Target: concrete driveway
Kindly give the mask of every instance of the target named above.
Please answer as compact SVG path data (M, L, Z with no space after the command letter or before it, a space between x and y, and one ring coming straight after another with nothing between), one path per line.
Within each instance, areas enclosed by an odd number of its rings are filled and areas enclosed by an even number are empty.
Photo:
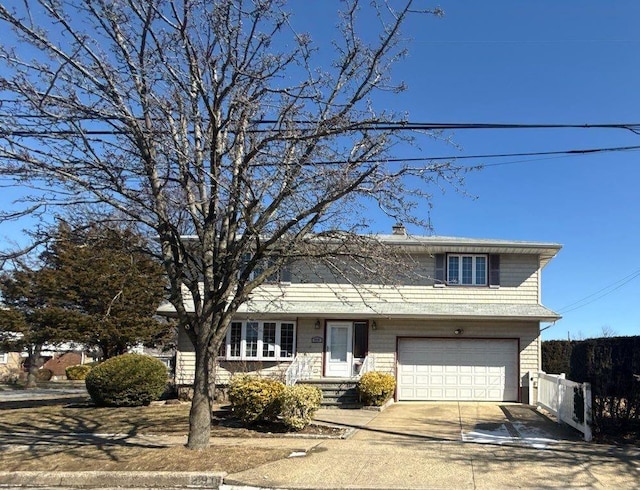
M560 488L577 487L610 488L636 488L640 477L640 449L583 443L577 433L563 430L525 405L478 403L398 403L379 413L362 410L321 410L316 418L358 428L353 436L345 440L300 441L306 448L302 456L281 460L225 477L225 484L277 488L448 488Z
M401 439L412 438L427 441L455 441L500 444L516 444L540 447L563 441L579 441L582 434L558 425L531 407L516 403L458 402L451 403L431 402L429 403L398 403L391 406L370 420L354 437L358 439ZM331 413L323 412L319 418L330 421L332 417Z

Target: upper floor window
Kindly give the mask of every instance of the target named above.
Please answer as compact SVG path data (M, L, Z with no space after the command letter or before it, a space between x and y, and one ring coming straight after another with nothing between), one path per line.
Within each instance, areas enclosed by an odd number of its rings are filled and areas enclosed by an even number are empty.
M7 364L8 362L8 354L6 353L0 353L0 364Z
M452 253L450 254L435 254L435 265L434 286L441 287L448 285L459 285L500 287L500 255L494 254L484 254Z
M295 323L287 321L238 321L231 324L228 330L225 344L221 347L220 356L230 360L290 360L294 358L295 340Z
M454 285L473 285L482 286L487 284L487 255L482 255L448 254L447 273L447 283Z

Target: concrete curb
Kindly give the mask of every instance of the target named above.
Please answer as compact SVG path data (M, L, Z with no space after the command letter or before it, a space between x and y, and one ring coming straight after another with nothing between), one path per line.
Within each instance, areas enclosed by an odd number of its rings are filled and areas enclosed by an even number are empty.
M137 471L82 471L58 472L24 471L12 472L0 471L0 487L14 486L35 487L89 488L94 487L102 488L107 487L133 487L142 488L147 487L196 488L219 489L227 473L219 472L159 472Z

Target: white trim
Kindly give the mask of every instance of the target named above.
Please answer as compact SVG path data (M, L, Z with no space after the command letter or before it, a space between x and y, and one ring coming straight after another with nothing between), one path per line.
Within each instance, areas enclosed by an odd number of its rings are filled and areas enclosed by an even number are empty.
M0 364L7 364L8 362L8 353L4 352L6 353L0 353Z

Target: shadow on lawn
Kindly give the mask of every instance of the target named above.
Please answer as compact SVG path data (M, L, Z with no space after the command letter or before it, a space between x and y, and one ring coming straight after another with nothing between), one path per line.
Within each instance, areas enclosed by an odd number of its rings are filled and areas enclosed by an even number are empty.
M127 428L113 433L113 422L103 424L100 419L100 414L110 409L97 409L89 404L86 396L82 397L65 397L54 399L46 399L11 401L0 402L0 412L5 412L0 419L0 456L17 451L28 454L29 459L60 454L87 459L87 469L91 469L91 459L118 461L117 449L122 447L156 449L169 447L140 433L151 425L150 421L141 416L138 420L129 420L126 424L120 424L120 428ZM32 414L12 417L8 410L22 410L35 409ZM86 451L88 447L99 451ZM51 413L47 413L47 408L51 408Z

